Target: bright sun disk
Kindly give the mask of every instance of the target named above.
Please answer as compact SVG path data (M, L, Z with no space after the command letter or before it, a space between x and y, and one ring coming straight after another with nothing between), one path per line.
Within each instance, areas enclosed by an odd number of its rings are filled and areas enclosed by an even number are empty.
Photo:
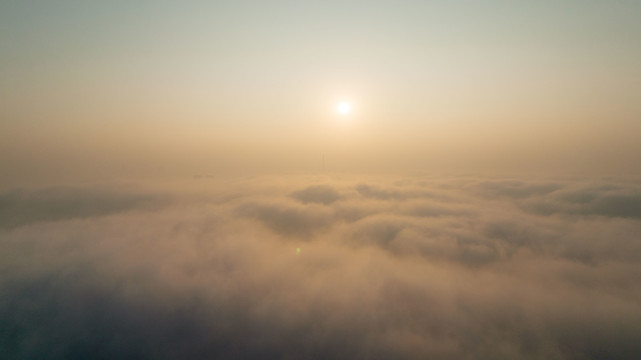
M351 108L350 104L348 102L344 101L338 104L338 112L342 115L346 115L350 112Z

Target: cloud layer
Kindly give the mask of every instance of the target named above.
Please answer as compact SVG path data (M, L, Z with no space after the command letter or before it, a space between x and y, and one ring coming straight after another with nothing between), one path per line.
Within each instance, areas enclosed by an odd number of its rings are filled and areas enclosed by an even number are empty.
M594 358L635 359L641 351L641 187L639 179L497 179L474 176L380 178L337 175L239 179L229 182L197 178L179 187L154 185L143 191L98 187L16 190L0 194L0 299L0 352L11 358L100 358L389 359L589 359Z

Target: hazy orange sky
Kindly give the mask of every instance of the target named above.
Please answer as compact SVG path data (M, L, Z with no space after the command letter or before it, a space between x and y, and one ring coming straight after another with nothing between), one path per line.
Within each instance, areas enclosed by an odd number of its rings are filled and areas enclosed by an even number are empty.
M11 359L404 359L639 360L641 346L641 0L336 1L0 0L0 357Z
M104 2L60 1L3 1L0 5L0 155L3 181L78 176L186 175L240 171L319 171L325 154L327 169L345 171L422 170L632 172L641 171L641 3L637 1L548 1L526 2L500 1L325 1L318 3L291 1L242 1L224 2L114 1ZM353 111L343 118L336 114L336 104L342 100L350 101Z

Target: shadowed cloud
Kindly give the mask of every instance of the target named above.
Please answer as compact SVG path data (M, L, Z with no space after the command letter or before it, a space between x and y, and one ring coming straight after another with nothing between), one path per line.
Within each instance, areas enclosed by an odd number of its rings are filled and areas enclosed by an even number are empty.
M0 195L0 228L13 228L41 221L57 221L67 219L92 217L111 214L139 208L152 209L162 204L164 199L156 195L123 192L116 190L64 187L35 190L28 190L20 189L6 192Z
M329 227L332 224L333 216L330 210L317 206L301 206L296 204L280 203L247 203L237 207L237 213L241 215L259 220L263 224L281 234L304 237L308 236L321 229Z
M336 190L329 186L325 185L314 185L306 188L302 190L297 191L291 194L292 197L304 203L318 203L322 204L327 205L331 204L340 199L341 199L341 195Z

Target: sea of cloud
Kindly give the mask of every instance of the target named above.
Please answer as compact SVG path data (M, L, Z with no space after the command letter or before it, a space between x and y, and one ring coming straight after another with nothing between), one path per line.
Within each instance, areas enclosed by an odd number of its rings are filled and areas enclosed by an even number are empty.
M394 177L328 174L226 178L196 178L173 182L14 189L0 193L0 354L10 359L413 359L637 359L641 351L641 178L547 178L421 175Z

